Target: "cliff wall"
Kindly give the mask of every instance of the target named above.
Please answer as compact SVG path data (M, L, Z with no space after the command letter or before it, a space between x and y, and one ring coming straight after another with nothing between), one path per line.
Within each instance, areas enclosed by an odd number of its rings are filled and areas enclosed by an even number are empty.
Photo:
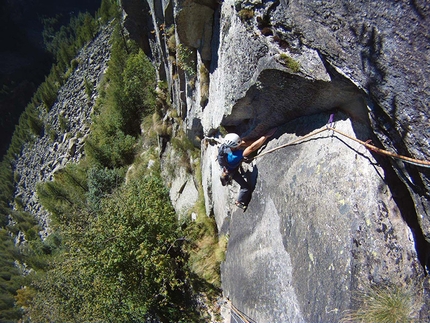
M278 150L245 165L248 177L256 186L247 213L235 209L234 202L238 189L236 185L224 187L219 182L220 169L215 160L217 148L213 141L203 140L204 136L221 137L221 130L233 131L249 138L257 138L269 128L278 126L277 132L264 149L274 148L325 127L330 115L334 113L334 126L351 137L366 141L370 139L376 147L421 160L430 160L428 111L429 101L429 23L430 5L424 1L380 1L376 3L365 1L222 1L148 1L126 0L124 6L130 24L137 27L135 13L149 12L153 30L148 33L144 27L133 29L132 36L142 39L159 72L160 80L168 80L173 104L182 118L189 136L202 150L202 168L207 214L216 218L220 234L228 234L229 241L226 259L222 267L223 293L241 310L259 322L338 322L346 310L356 308L354 294L364 290L367 284L394 284L412 289L419 308L418 318L429 321L428 279L425 275L430 241L429 171L427 167L413 165L374 153L352 140L331 131L322 132L299 144ZM185 61L179 44L191 50ZM177 48L171 48L172 38Z

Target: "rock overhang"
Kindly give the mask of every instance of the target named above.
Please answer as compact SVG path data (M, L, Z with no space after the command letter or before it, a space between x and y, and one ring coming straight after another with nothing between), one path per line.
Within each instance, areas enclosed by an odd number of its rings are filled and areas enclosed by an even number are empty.
M314 80L298 75L274 69L268 69L262 71L255 83L249 88L244 97L239 100L232 108L231 113L222 120L221 125L228 129L235 129L241 133L251 133L256 137L269 128L283 124L300 117L327 112L341 111L357 121L363 123L368 123L367 108L363 94L352 82L339 76L337 76L330 81Z

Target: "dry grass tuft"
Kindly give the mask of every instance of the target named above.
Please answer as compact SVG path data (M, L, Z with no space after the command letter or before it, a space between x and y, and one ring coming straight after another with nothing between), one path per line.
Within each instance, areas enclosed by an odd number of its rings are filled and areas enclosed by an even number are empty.
M415 319L417 307L412 298L412 293L408 290L403 289L396 286L369 286L360 294L356 296L360 304L359 308L346 314L341 323L411 323L416 322Z
M292 70L292 72L296 73L300 71L300 63L295 60L291 57L284 53L280 54L280 60L283 65Z
M238 16L239 16L242 22L249 20L253 18L255 14L253 10L251 9L243 9L238 12Z

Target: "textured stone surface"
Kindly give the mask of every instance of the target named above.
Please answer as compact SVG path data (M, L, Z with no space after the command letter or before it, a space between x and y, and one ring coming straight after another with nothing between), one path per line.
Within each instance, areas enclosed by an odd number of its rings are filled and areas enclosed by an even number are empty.
M224 295L229 298L235 306L244 310L246 314L257 322L302 322L303 320L296 292L294 288L293 268L290 256L282 245L281 222L276 207L270 197L259 202L255 211L251 214L247 213L237 212L232 215L230 223L230 233L229 248L222 269L223 273L229 273L223 277Z
M182 44L200 50L202 59L207 61L211 59L211 42L213 19L214 10L211 7L194 2L185 2L181 7L176 16L176 26L179 39Z
M430 137L428 115L430 84L429 80L430 70L430 4L426 1L380 1L376 4L365 1L292 1L287 4L282 2L273 10L272 23L286 38L299 36L301 43L308 47L317 49L325 60L367 93L366 102L369 108L369 115L374 132L386 148L400 154L430 161ZM402 164L396 166L399 176L409 178L408 188L415 202L417 212L426 236L430 239L429 193L430 187L429 172L424 169ZM284 32L286 19L291 31Z
M329 132L324 132L300 144L282 149L255 160L252 170L256 179L256 187L247 213L232 209L232 215L224 217L224 229L230 236L226 260L222 268L224 293L241 309L259 322L335 322L340 320L344 312L352 307L354 301L352 291L362 290L364 282L369 280L375 283L393 282L402 285L419 285L423 277L423 270L418 260L411 231L405 223L388 187L383 181L384 171L365 148L338 135L334 136ZM301 118L283 126L267 146L267 150L296 139L296 134L310 132L329 116L324 114L320 116ZM350 120L338 120L335 128L351 135L366 135L367 129L359 124L352 125ZM231 198L236 196L234 191Z

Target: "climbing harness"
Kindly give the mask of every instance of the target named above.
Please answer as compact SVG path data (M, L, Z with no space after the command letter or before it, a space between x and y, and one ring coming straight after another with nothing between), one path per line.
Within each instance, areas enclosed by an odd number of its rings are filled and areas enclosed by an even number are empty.
M332 131L347 138L356 142L364 146L368 149L374 152L379 154L388 156L416 166L430 168L430 161L424 160L420 160L404 156L381 149L367 142L362 141L334 128L333 120L333 114L332 114L325 128L320 129L302 137L285 144L279 146L264 152L252 158L255 159L285 147L297 144L298 143L325 131Z

